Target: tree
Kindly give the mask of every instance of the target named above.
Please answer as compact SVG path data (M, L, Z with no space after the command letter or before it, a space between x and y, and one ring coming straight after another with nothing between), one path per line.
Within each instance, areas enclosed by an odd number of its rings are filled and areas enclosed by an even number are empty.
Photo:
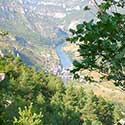
M0 82L0 123L3 125L14 125L12 124L19 125L43 125L41 124L50 125L77 125L75 124L84 125L105 125L109 124L112 125L118 121L123 117L120 110L115 108L116 107L114 104L110 103L104 99L102 99L91 93L85 91L84 88L76 85L63 86L62 82L57 78L51 74L47 74L43 71L37 72L31 68L27 67L22 61L9 55L9 56L0 57L0 71L3 71L6 75L5 79ZM19 112L18 110L19 107Z
M64 93L56 92L56 94L52 97L51 102L51 110L52 116L48 119L52 122L48 123L54 125L76 125L76 124L83 125L114 125L119 119L123 117L119 110L113 103L109 102L108 102L104 99L100 97L97 97L93 92L89 93L85 92L83 88L78 87L70 86L68 87L67 87Z
M97 8L98 8L97 18L96 20L92 20L88 22L84 21L83 23L76 26L76 30L70 29L71 34L72 32L72 37L66 38L71 42L75 43L80 46L79 47L78 51L79 51L81 58L81 60L75 60L73 63L75 68L71 71L75 74L75 77L78 77L78 73L76 73L82 69L96 70L104 74L106 74L105 77L109 80L114 80L116 85L120 86L125 87L125 14L118 12L118 9L124 7L125 3L123 0L115 1L117 0L103 0L103 2L99 4L94 0ZM88 7L85 7L85 10L89 11ZM115 11L111 11L111 7L113 10L117 10Z
M25 107L25 108L23 111L20 107L19 110L19 118L14 117L14 124L17 125L42 125L42 119L41 121L42 116L41 112L40 114L32 113L32 103L29 107Z

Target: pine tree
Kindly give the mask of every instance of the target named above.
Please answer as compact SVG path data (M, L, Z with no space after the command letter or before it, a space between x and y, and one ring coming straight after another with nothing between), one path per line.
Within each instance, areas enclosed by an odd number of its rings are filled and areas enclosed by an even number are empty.
M41 112L38 114L32 112L32 103L29 107L25 107L23 111L20 107L19 110L19 118L14 117L14 125L43 125L42 122L41 118L42 120L42 116Z

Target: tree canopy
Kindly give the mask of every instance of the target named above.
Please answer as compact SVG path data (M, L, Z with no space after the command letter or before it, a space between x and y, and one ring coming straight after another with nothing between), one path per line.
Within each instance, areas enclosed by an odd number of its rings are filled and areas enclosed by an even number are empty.
M75 68L71 71L75 74L75 77L78 77L77 72L81 70L82 69L96 70L105 74L107 74L105 76L109 81L110 79L114 80L116 85L120 86L125 87L125 14L121 13L120 13L119 9L124 8L125 2L122 0L117 1L115 0L103 0L102 3L97 3L96 0L95 0L95 4L99 11L95 14L97 18L90 21L89 22L85 21L83 23L79 24L76 26L76 30L72 29L69 30L72 34L72 36L67 39L71 42L76 43L79 47L78 52L80 53L81 59L82 60L75 60L73 64L74 64ZM85 10L90 11L92 10L89 7L85 7Z
M108 101L101 97L97 97L93 92L87 93L82 87L78 87L71 85L65 87L60 79L50 73L48 74L44 71L37 72L32 68L28 67L24 64L22 62L18 57L14 57L10 55L3 56L5 57L0 57L0 72L5 73L5 79L2 81L0 81L0 123L3 125L29 125L27 124L34 125L105 125L109 124L112 125L122 118L121 112L112 102Z

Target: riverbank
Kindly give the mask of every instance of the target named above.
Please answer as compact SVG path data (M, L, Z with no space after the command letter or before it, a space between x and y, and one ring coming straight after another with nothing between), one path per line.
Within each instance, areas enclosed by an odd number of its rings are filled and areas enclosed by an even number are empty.
M72 62L68 54L63 50L63 46L66 44L65 41L62 40L57 43L59 44L56 44L55 49L60 61L61 68L64 69L69 69L69 68L72 64Z

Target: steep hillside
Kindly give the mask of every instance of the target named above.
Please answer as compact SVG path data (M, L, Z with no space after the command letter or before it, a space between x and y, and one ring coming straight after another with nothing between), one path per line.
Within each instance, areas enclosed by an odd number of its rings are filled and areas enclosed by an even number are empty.
M113 125L123 117L118 107L113 103L95 95L91 92L87 92L81 87L73 86L70 84L69 86L65 87L61 80L55 76L47 73L43 71L37 72L33 69L28 67L18 58L8 55L4 57L0 57L0 124L3 125ZM30 108L25 108L30 106L28 105L32 105L32 109ZM41 114L38 118L38 114ZM19 113L18 111L19 108Z
M69 28L74 26L76 23L80 22L84 19L91 19L89 18L93 15L92 14L86 15L88 14L83 12L83 7L88 4L91 6L93 5L87 1L89 0L71 0L73 1L67 0L61 0L63 1L57 0L8 0L1 0L0 3L0 29L7 31L11 34L12 38L5 40L10 47L11 49L12 47L14 51L18 52L20 56L26 63L30 64L31 61L32 63L33 64L44 65L50 64L57 63L59 59L58 58L54 47L58 42L63 40L64 42L67 35L67 33ZM45 58L49 56L51 56L51 58ZM49 63L48 62L49 59Z
M56 37L57 34L56 33L57 29L62 28L60 29L66 30L74 23L83 20L83 18L87 19L88 16L88 18L92 15L85 15L83 9L83 7L87 4L89 4L87 0L82 0L84 1L78 0L71 1L69 0L61 0L63 1L55 0L29 0L5 0L0 1L0 19L1 17L0 23L0 27L1 27L17 35L19 35L23 37L27 40L31 40L39 43L40 42L47 42L47 39L50 39Z
M7 34L9 35L2 37L4 36L0 36L0 50L1 54L6 55L7 53L11 53L16 56L20 57L25 63L26 64L30 66L35 66L37 68L42 66L43 67L44 65L44 68L49 70L51 69L51 65L54 64L59 64L59 60L55 51L52 47L49 47L49 50L47 46L43 45L38 47L38 46L33 44L30 42L25 41L22 37L14 36L11 34Z

